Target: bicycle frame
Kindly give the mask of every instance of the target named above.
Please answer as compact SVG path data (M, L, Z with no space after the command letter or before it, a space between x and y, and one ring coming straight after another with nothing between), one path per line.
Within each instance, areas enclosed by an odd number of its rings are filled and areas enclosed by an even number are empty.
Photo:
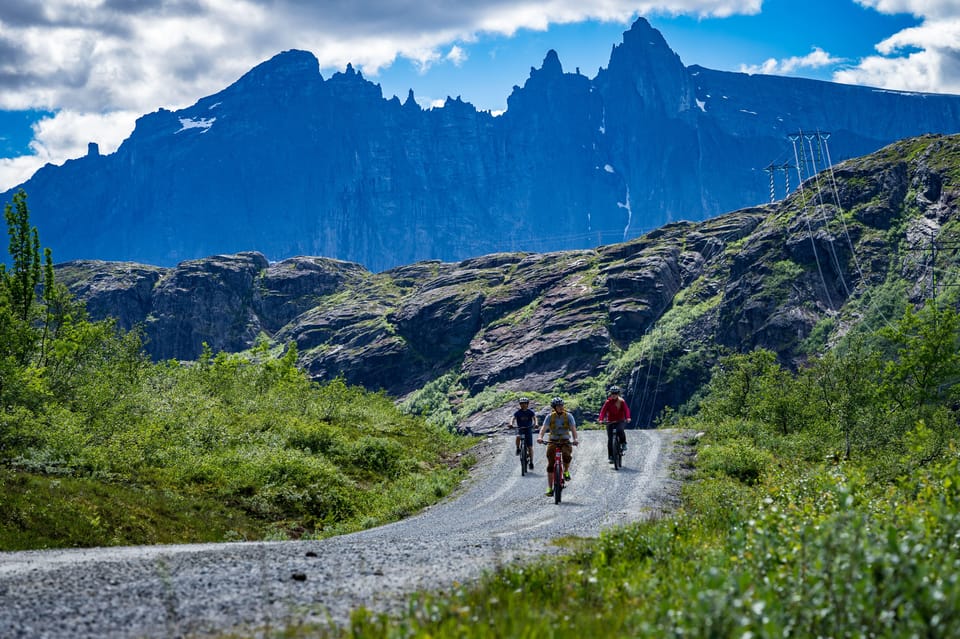
M520 435L521 440L520 445L520 451L521 475L525 477L527 470L527 465L529 462L530 456L530 452L527 446L525 437L522 435Z
M555 446L554 460L553 481L552 487L555 503L560 505L562 492L564 486L564 478L563 447L561 443ZM549 445L550 442L544 440L543 445Z

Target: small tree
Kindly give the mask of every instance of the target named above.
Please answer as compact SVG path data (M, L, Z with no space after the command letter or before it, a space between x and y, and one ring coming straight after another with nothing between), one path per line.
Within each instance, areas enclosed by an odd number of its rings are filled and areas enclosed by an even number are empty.
M762 380L780 369L773 352L763 349L757 349L749 353L727 356L720 361L710 382L710 396L703 409L714 418L729 417L737 418L750 416L756 404L757 395L762 389Z
M850 459L854 450L863 450L880 446L892 439L887 420L878 418L880 411L878 406L877 387L882 365L880 356L868 346L862 336L853 337L842 351L831 351L818 360L804 375L810 380L810 387L815 389L825 410L824 418L828 424L838 432L843 441L843 458Z
M9 254L12 261L12 271L8 274L4 268L2 272L3 285L8 294L8 300L15 318L23 322L30 322L35 308L37 287L41 282L41 253L37 229L29 225L29 214L26 202L26 193L21 189L14 195L12 203L7 203L5 207L5 216L10 240L9 245Z
M13 202L5 205L5 217L9 238L10 271L5 264L0 264L0 410L8 405L10 392L25 385L21 374L31 358L33 348L36 342L37 333L32 321L36 312L36 291L41 278L39 240L37 230L30 226L25 192L21 189L14 195Z
M951 307L939 308L934 302L929 302L918 311L908 308L902 318L893 326L882 329L881 333L896 349L896 356L887 363L884 371L883 390L899 409L920 416L926 409L940 405L960 378L960 317Z

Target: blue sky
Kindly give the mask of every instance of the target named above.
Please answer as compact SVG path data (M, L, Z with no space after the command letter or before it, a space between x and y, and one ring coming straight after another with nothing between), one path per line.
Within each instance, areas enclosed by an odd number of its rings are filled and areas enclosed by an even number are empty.
M349 3L302 0L44 0L4 0L0 7L0 190L19 184L46 162L59 163L86 153L88 141L98 142L102 153L112 153L132 131L136 117L162 108L180 109L229 85L253 66L288 48L307 49L318 57L325 78L350 63L382 87L385 97L405 96L410 88L425 109L456 95L482 109L501 111L514 85L523 85L532 66L539 67L547 51L555 48L565 69L592 77L607 64L611 49L638 16L646 17L687 65L697 64L714 69L798 76L901 90L960 93L960 2L953 0L475 0L466 4L458 0L355 0Z
M833 81L834 72L855 66L859 60L874 53L874 45L891 35L921 22L910 14L886 15L846 0L765 0L760 13L719 18L702 18L695 15L652 15L644 16L663 34L667 42L686 65L696 64L717 70L765 72L762 65L772 59L778 64L767 72ZM461 45L469 56L458 64L438 63L422 74L417 63L402 59L368 79L380 83L386 96L397 95L403 99L410 87L423 105L459 95L483 109L503 110L513 85L523 85L531 66L539 67L547 50L555 48L566 71L579 70L592 78L600 67L607 66L612 45L620 43L628 23L592 21L552 26L548 31L521 30L511 37L488 37L469 45ZM799 62L785 73L783 62L794 58L805 59L818 48L826 54L827 65L814 66L816 59ZM322 68L325 78L338 69Z

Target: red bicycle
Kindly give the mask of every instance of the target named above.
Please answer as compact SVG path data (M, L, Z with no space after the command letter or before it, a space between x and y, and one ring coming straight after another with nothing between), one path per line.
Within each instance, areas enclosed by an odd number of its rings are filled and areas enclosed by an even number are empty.
M564 468L561 444L555 447L553 492L555 504L560 504L562 499L562 492L565 485L564 472ZM546 446L550 443L546 441L540 441ZM575 446L580 442L575 441L570 443Z

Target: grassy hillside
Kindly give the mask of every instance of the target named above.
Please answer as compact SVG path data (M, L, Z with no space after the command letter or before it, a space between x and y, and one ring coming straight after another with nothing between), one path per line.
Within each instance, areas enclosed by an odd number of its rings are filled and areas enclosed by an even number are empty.
M446 495L456 486L468 461L455 456L467 443L421 420L398 413L389 398L335 381L322 387L310 382L284 358L257 360L222 355L191 365L141 363L122 381L101 370L88 372L76 394L88 396L80 406L47 399L38 406L5 412L0 421L4 445L4 468L0 474L0 549L157 543L324 536L384 523L410 514Z

